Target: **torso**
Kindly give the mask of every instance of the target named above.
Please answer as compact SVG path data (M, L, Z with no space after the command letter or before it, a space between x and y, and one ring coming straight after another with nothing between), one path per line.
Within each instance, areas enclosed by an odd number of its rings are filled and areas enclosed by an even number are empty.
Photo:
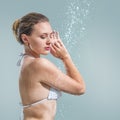
M41 100L47 97L49 93L50 87L44 84L40 83L39 79L41 78L37 77L40 76L40 73L38 74L34 68L34 63L35 59L41 59L39 58L34 58L26 56L25 58L24 56L22 67L21 65L21 69L19 81L20 96L21 94L22 104L24 105L28 105ZM56 100L47 100L41 103L30 107L24 108L23 113L24 111L24 120L54 120L54 118L56 111Z
M45 101L42 103L35 106L30 107L26 108L25 108L23 112L24 112L24 120L54 120L54 119L56 112L56 101L54 100L48 100L50 101Z

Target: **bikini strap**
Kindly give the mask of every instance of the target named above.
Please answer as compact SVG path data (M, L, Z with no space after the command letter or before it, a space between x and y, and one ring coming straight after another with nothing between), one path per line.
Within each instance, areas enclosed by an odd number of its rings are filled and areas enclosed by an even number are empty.
M20 53L19 57L20 55L20 57L18 61L17 62L17 66L20 66L23 58L25 54L26 53Z
M34 103L27 105L22 105L23 108L25 108L29 107L34 106L47 100L47 98L46 98L44 99L43 99Z

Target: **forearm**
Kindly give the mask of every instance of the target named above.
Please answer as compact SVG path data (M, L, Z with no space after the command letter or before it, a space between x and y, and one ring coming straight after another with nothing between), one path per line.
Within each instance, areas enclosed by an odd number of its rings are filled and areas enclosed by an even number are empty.
M65 66L66 71L67 75L78 82L83 83L83 79L81 75L73 62L70 56L69 55L67 56L63 59L62 60Z

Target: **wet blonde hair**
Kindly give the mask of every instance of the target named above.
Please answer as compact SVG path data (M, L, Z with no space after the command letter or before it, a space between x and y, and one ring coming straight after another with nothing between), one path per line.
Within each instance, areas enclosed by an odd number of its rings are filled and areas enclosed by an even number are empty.
M14 34L16 38L19 43L24 44L23 39L22 41L21 36L22 34L31 35L31 34L33 30L33 26L38 23L41 22L49 22L49 20L45 15L38 13L33 12L28 14L27 14L21 18L17 20L14 21L12 28Z

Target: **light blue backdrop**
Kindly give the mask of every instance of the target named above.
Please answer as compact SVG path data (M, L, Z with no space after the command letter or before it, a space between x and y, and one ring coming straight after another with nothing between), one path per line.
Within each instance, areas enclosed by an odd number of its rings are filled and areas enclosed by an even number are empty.
M84 78L86 85L87 90L85 95L79 96L75 96L67 94L63 94L63 96L58 102L58 112L55 120L120 120L120 114L120 76L120 42L119 37L120 39L120 1L118 0L50 0L9 0L1 0L0 7L0 42L1 40L0 49L0 100L0 120L18 120L20 115L20 111L19 102L20 101L18 89L18 69L16 65L18 58L19 53L22 51L22 46L17 43L12 33L11 27L14 20L24 15L29 12L40 12L48 16L54 29L58 30L60 33L64 43L68 49L74 61L78 68L81 72ZM63 69L60 61L58 59L57 61L49 55L48 57L59 67Z

